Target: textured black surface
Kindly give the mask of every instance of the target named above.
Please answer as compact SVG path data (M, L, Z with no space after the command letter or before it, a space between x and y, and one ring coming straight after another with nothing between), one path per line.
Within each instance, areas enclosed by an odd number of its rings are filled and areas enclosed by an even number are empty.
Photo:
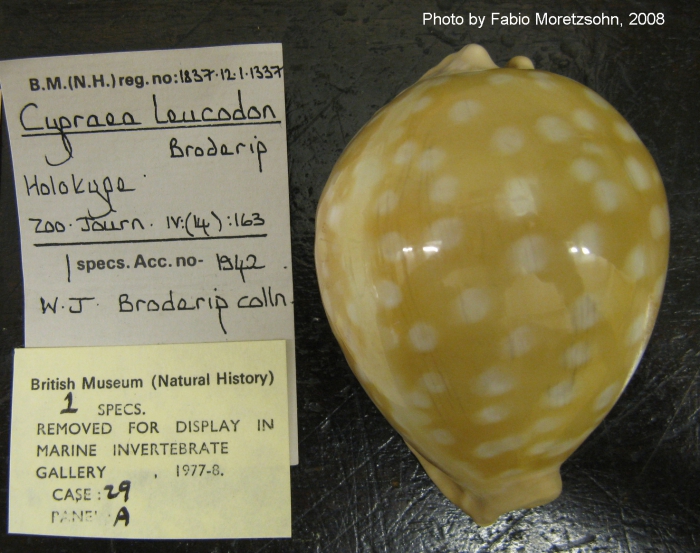
M700 552L700 353L700 186L699 167L700 7L696 1L612 1L468 2L445 0L347 1L271 0L267 1L103 0L0 1L0 59L52 55L265 42L283 42L287 107L298 370L300 465L292 469L293 538L289 540L193 541L164 542L43 538L7 535L7 481L13 348L23 346L23 301L16 205L7 134L3 123L0 189L0 553L119 552L383 552ZM491 527L479 528L440 494L399 438L370 402L350 372L326 320L320 300L313 264L314 217L317 201L333 163L351 137L375 111L449 53L470 42L483 43L499 66L518 53L532 58L537 67L574 78L602 94L630 121L656 160L666 185L671 213L671 259L664 301L651 341L636 375L610 415L563 467L564 493L549 506L507 514ZM422 12L489 15L493 11L534 16L534 12L595 14L603 11L620 16L624 27L500 27L487 24L483 28L422 25ZM665 13L664 26L628 27L629 12Z

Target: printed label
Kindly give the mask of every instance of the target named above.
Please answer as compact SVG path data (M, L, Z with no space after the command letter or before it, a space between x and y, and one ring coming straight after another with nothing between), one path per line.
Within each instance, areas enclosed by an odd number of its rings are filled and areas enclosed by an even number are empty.
M16 349L12 416L9 529L10 533L119 538L226 538L289 537L291 533L288 424L287 416L286 349L284 341L203 344L67 348Z

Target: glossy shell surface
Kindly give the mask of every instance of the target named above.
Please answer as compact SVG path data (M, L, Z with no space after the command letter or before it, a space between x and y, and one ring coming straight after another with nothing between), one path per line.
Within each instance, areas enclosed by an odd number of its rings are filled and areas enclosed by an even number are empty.
M483 525L505 512L550 501L561 492L559 467L603 419L625 387L641 357L652 330L664 286L668 256L669 224L665 192L655 163L633 129L613 107L593 91L569 79L541 71L514 68L470 70L468 60L428 74L377 113L348 146L334 167L322 197L317 214L316 263L323 303L333 329L356 376L387 419L399 431L443 493Z

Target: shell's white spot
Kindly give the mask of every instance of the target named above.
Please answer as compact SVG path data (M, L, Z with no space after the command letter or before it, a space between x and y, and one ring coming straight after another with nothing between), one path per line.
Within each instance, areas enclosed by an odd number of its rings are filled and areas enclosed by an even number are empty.
M614 122L614 129L621 138L627 142L641 142L637 134L629 124L621 122Z
M463 233L463 223L461 219L457 218L444 218L436 221L430 226L425 236L426 242L440 250L448 250L458 245L462 239Z
M563 363L566 368L573 369L585 365L590 359L590 349L589 345L583 342L578 342L566 350L563 357Z
M598 125L597 120L594 115L590 112L586 110L582 109L575 109L572 113L572 117L575 125L582 129L589 131L593 131Z
M503 343L503 352L506 357L512 358L516 358L524 355L532 349L535 340L531 329L527 326L520 326L512 331L508 336Z
M544 89L549 90L556 88L557 86L551 76L545 73L535 70L531 70L524 73L535 81L537 85Z
M464 461L458 460L454 457L451 457L445 461L447 470L457 478L464 479L475 479L479 480L484 478L484 475L470 464Z
M432 351L436 347L438 339L437 331L431 326L425 323L416 323L409 331L409 339L415 350L422 352Z
M571 164L571 174L578 180L582 182L590 182L597 177L600 172L599 166L592 160L585 158L578 158Z
M620 383L615 383L606 387L596 398L593 405L593 410L598 411L602 410L609 406L617 394L620 388Z
M594 223L590 222L584 224L576 230L572 238L572 246L577 248L578 251L582 251L585 247L592 255L597 256L602 255L602 233L599 226Z
M476 413L476 419L480 422L486 424L492 424L500 422L506 419L510 413L510 409L505 405L491 405L482 409Z
M482 111L482 107L480 103L474 100L463 100L455 103L449 110L449 116L452 122L460 124L468 122L470 120L475 116Z
M573 383L569 380L558 383L550 388L544 395L543 401L545 405L555 408L563 407L571 403L574 397L574 392Z
M550 432L562 426L564 422L564 419L560 417L544 417L537 420L533 426L533 432L538 434L542 434Z
M490 299L488 294L485 290L478 288L470 288L462 291L457 298L457 306L461 319L465 322L471 324L475 323L483 319L488 313L491 307Z
M537 203L533 189L537 182L536 178L526 177L515 177L507 181L505 185L505 195L508 207L514 216L519 217L536 214L537 212Z
M573 304L571 308L571 315L572 325L575 331L580 332L588 329L595 325L599 319L599 313L597 305L593 298L589 294L584 294L577 299Z
M651 178L648 171L644 167L641 162L633 156L628 156L625 160L625 167L627 174L635 188L640 191L643 191L649 189L651 185Z
M665 285L666 275L662 274L656 281L653 288L653 293L658 302L660 301L662 296Z
M416 100L410 110L415 113L423 110L431 104L433 100L431 96L425 96L417 100Z
M382 160L377 157L368 156L370 157L364 157L357 162L353 170L353 174L356 182L359 186L368 187L373 187L381 181L385 173L385 168Z
M557 443L555 442L546 453L546 457L552 458L562 454L578 446L585 438L588 432L574 438Z
M389 261L398 261L402 259L404 254L403 249L405 242L402 236L396 232L391 232L382 236L379 240L379 248L384 258Z
M421 154L418 161L418 165L423 171L430 172L437 170L447 157L446 153L443 149L435 147L428 149Z
M621 199L621 188L615 183L608 180L597 180L593 187L593 192L596 204L603 212L610 213L614 211L619 207Z
M493 397L505 394L513 389L516 384L516 380L514 376L510 374L504 369L498 366L494 366L483 372L476 380L474 390L479 395Z
M557 143L563 142L571 138L573 133L571 128L568 123L559 117L547 115L539 118L536 123L536 128L541 135L550 142Z
M416 142L410 140L403 143L397 150L394 156L394 163L399 165L403 165L407 163L411 160L415 153L418 147Z
M627 332L626 341L629 346L634 346L645 337L647 317L646 315L640 315L634 319Z
M402 302L402 294L399 286L393 282L386 280L381 280L376 286L377 299L382 306L388 309L394 308Z
M637 245L631 250L626 259L624 269L625 273L634 281L638 281L647 275L647 260L644 248L641 245Z
M553 440L549 440L537 443L527 449L527 453L532 456L543 455L550 458L555 457L570 450L578 445L585 437L587 433L586 433L577 437L567 440L559 442Z
M344 210L344 206L341 204L335 204L330 207L327 216L327 222L329 226L332 230L337 231L340 227L343 214Z
M442 429L436 429L431 432L431 436L435 442L444 445L451 445L457 442L454 437L448 430Z
M513 268L515 272L523 274L536 273L541 271L546 267L548 260L546 249L546 243L544 237L537 235L528 235L515 242L511 247L510 252Z
M488 82L494 85L499 85L508 83L513 81L514 77L511 75L503 73L496 73L488 77Z
M399 197L397 193L392 190L388 190L383 193L380 196L377 200L376 205L377 213L380 215L385 215L391 213L397 206L399 201Z
M353 356L358 357L362 354L359 341L354 331L347 326L341 331L341 335L344 337L346 346Z
M359 323L359 316L357 308L354 303L351 302L346 305L346 310L348 317L353 324L358 325Z
M423 81L421 86L424 91L437 86L440 86L449 80L447 77L434 77Z
M418 391L414 391L409 394L408 398L411 404L423 409L427 409L431 407L432 403L430 397L426 394L422 392Z
M501 439L483 443L475 448L474 453L477 457L486 459L495 457L507 452L516 450L523 446L526 442L525 437L520 435L514 435L512 436L508 436Z
M405 132L405 127L398 125L393 126L393 124L386 133L386 143L391 144L395 142L403 136Z
M586 88L584 91L584 93L589 100L594 104L600 108L605 109L609 109L611 105L600 96L596 93L591 90Z
M405 91L401 94L397 104L395 105L396 109L393 110L385 120L391 124L402 123L414 113L413 110L414 105L420 100L424 91L419 88L421 87L411 87L410 91Z
M669 231L669 223L668 212L665 206L659 205L654 205L650 212L649 219L650 229L652 237L657 240L666 235Z
M410 429L414 427L421 427L426 426L431 423L432 419L426 412L410 406L402 406L394 405L392 412L392 416L395 422L405 429Z
M522 149L525 139L524 133L516 127L512 126L506 126L498 129L493 133L491 141L492 146L500 153L506 155L513 155Z
M599 145L594 143L588 142L584 142L581 146L583 152L590 154L599 155L603 155L605 152L603 148Z
M445 392L447 388L444 380L442 376L435 372L424 373L421 380L426 389L431 393L436 394Z
M554 446L555 442L552 440L548 440L536 443L527 449L526 453L531 456L541 455L546 453Z
M389 351L395 349L399 346L400 340L398 334L394 329L387 327L379 327L379 337L382 344L385 350Z
M459 179L450 175L444 175L433 182L430 187L429 192L429 197L431 201L435 203L446 204L452 202L456 195L459 185Z

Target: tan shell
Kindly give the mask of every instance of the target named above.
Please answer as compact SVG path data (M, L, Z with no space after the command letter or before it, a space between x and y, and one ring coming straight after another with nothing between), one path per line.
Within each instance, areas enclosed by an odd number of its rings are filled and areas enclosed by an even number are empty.
M452 55L377 113L350 143L334 167L321 200L317 214L316 264L324 305L334 332L355 374L383 414L400 433L441 490L480 524L490 524L502 513L551 501L561 492L560 466L609 412L636 367L650 335L662 295L668 258L669 222L664 188L653 159L628 123L598 94L567 78L534 69L527 58L514 58L508 68L498 69L483 48L472 45Z

